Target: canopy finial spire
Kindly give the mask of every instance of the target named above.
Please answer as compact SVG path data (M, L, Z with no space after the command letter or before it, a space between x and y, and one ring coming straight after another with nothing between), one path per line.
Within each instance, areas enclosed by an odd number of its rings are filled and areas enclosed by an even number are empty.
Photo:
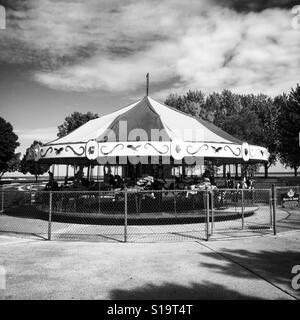
M147 81L146 84L146 96L150 95L149 94L149 73L147 73L146 76Z

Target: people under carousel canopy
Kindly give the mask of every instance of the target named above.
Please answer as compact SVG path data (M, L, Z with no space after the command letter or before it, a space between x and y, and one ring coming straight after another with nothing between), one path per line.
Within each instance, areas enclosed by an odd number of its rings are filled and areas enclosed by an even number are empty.
M251 174L250 177L245 176L247 175L241 175L243 176L239 179L234 180L231 176L230 172L227 172L226 177L226 187L230 189L235 189L233 188L240 189L254 189L253 182L254 182L253 177Z
M84 177L83 167L82 169L81 167L75 175L74 178L74 188L79 188L83 187L88 188L90 184L89 180Z
M135 188L141 190L189 190L196 192L202 190L213 190L217 188L214 175L210 170L206 169L202 177L180 177L176 176L172 179L166 181L163 177L159 178L155 178L151 175L144 175L138 179L133 177L127 179L117 175L113 175L109 167L105 173L103 181L91 181L84 177L83 167L81 166L78 171L74 175L74 177L66 177L63 185L60 188L55 180L52 172L48 170L49 180L44 190L76 189L81 190L101 191L122 190L126 187L129 188ZM253 189L253 179L251 175L249 179L243 176L241 180L236 180L232 179L230 173L227 172L226 188L234 188Z
M253 182L253 181L252 177L248 178L245 177L247 176L243 176L240 181L239 179L236 184L236 188L239 189L254 189Z
M47 184L46 185L44 190L57 190L59 189L58 184L54 179L54 174L50 171L48 171L49 179Z
M231 174L230 172L227 172L226 177L227 175L226 186L227 188L232 189L234 188L235 184L234 185L234 180L232 179Z

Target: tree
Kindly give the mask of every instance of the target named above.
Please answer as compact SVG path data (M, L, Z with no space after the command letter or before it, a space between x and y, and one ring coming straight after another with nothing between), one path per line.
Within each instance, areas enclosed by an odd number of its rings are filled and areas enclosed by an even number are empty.
M263 111L265 112L260 112L259 115L263 129L263 135L261 140L263 145L268 149L270 155L267 164L265 164L265 178L269 177L268 176L268 170L271 165L275 165L278 159L279 155L279 145L278 126L278 122L280 110L280 106L285 98L284 99L284 95L279 95L272 99L271 104L269 98L266 102L262 102L264 106Z
M34 141L29 148L27 148L26 152L23 157L20 163L20 167L19 171L23 173L24 174L29 173L35 176L35 179L37 183L38 176L43 174L48 171L50 166L47 164L42 164L37 161L34 161L32 156L31 153L33 149L36 145L42 145L42 142L35 140Z
M289 167L293 168L295 176L297 176L297 171L300 166L300 144L299 140L300 128L300 87L298 83L296 88L291 90L288 96L282 101L280 113L279 112L278 127L277 127L279 138L279 149L280 159L282 163Z
M206 118L206 120L210 122L215 123L216 111L216 110L220 109L221 98L221 94L219 93L213 92L208 95L205 102L205 109L206 109L208 114Z
M18 141L18 137L13 131L13 127L10 123L6 121L1 117L0 118L0 181L5 172L14 170L14 160L16 160L17 155L15 155L15 150L19 145Z
M73 112L71 115L66 117L64 123L58 126L58 132L57 137L62 137L76 129L87 122L93 119L99 118L98 114L95 114L91 112L88 112L84 114L79 112Z
M244 110L252 110L256 117L257 125L252 128L252 131L248 139L251 143L263 146L267 148L270 154L268 161L265 165L265 178L269 177L268 176L268 170L270 166L276 163L278 156L278 141L277 126L279 111L278 100L281 97L277 97L273 99L266 95L262 94L255 95L251 94L241 96L241 101ZM253 122L249 120L249 125L253 126Z
M184 100L183 100L181 96L175 93L175 94L172 93L166 98L164 103L169 106L173 108L177 109L181 111L183 111Z
M242 109L241 100L239 95L235 94L228 90L224 90L218 97L218 103L216 107L214 118L214 124L230 134L234 134L238 133L237 139L242 133L235 128L235 121L238 119Z
M175 94L171 94L165 99L165 104L177 109L185 113L193 116L197 118L201 118L209 121L213 121L213 110L207 108L205 101L205 97L204 93L199 90L193 91L189 90L186 94L182 96Z
M20 167L20 163L21 161L20 159L21 153L15 153L13 157L8 161L8 167L7 172L12 172L19 171Z

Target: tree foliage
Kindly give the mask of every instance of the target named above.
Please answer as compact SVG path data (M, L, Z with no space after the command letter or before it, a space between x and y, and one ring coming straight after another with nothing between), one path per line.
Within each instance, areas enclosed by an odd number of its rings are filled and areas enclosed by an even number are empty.
M278 155L278 141L277 128L278 116L279 112L278 105L274 103L274 100L268 96L263 94L256 95L248 94L241 97L243 108L242 112L246 115L249 111L251 113L251 117L249 117L249 121L247 124L247 117L245 117L245 131L246 133L244 137L245 140L255 145L260 145L266 147L270 153L268 167L272 165L276 162Z
M297 170L300 166L300 145L299 141L300 127L300 87L298 83L296 88L291 90L290 94L287 96L283 96L280 101L280 110L278 122L279 146L280 159L282 163L294 169L295 175L297 175Z
M12 125L1 117L0 118L0 180L1 178L5 172L14 170L15 164L15 162L19 155L15 155L15 150L19 145L18 141L18 136L13 132L13 128Z
M242 108L241 104L240 97L228 90L224 90L218 97L217 104L215 105L214 124L221 128L225 131L232 134L234 133L233 130L238 131L232 127L232 123L237 119L240 113ZM240 131L237 137L241 135Z
M19 171L20 167L20 163L21 161L20 159L21 153L15 153L12 158L8 161L8 165L7 172L12 172Z
M66 117L64 123L58 126L58 131L57 135L58 137L62 137L69 133L73 131L84 124L93 119L99 118L98 114L95 114L91 112L83 113L77 112L73 112L71 115Z
M198 90L194 91L189 90L186 94L182 96L175 94L170 94L165 101L165 104L177 109L187 114L189 114L195 117L199 117L206 120L211 121L213 120L213 112L205 106L205 94Z
M33 160L33 158L30 154L35 146L38 145L42 146L42 142L36 140L35 139L29 148L28 147L25 154L20 162L20 166L19 171L24 174L30 173L31 174L35 176L36 182L38 177L38 176L43 174L48 171L50 166L47 164L42 164L38 162Z

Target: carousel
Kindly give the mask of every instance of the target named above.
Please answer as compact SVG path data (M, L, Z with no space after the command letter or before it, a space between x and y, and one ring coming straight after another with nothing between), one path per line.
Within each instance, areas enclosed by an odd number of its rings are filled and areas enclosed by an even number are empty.
M66 166L66 176L60 186L55 180L52 169L49 173L49 181L45 189L57 193L58 201L57 211L77 213L83 211L97 214L112 214L124 211L124 189L128 194L128 211L136 214L154 212L193 212L204 207L202 196L198 197L199 191L221 188L215 184L213 170L204 169L209 167L234 164L261 163L268 161L269 154L266 148L249 144L234 137L209 122L190 116L153 99L147 93L145 97L114 112L88 122L65 136L40 146L35 146L33 152L35 161L52 165ZM216 206L224 206L221 195Z

